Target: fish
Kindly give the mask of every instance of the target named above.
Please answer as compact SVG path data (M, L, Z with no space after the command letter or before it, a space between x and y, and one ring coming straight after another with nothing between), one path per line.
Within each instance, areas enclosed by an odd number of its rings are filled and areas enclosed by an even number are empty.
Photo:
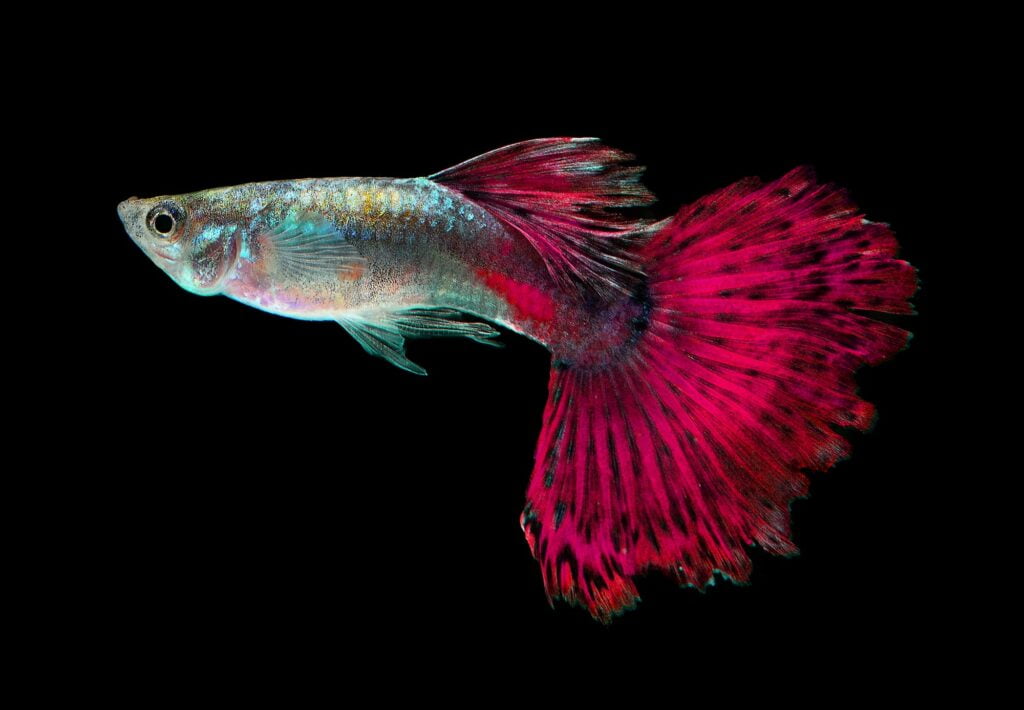
M655 197L644 185L636 157L593 138L534 139L502 147L423 178L312 178L251 183L178 195L127 199L116 207L127 234L181 288L202 296L222 295L265 312L302 320L336 322L369 353L417 376L427 372L406 356L407 339L461 336L485 345L498 344L499 327L539 342L551 352L548 392L520 525L539 567L547 599L581 607L605 624L638 604L637 577L654 571L702 591L720 578L744 585L750 581L752 545L781 556L797 555L788 506L809 493L809 472L827 470L851 453L844 431L870 429L876 409L857 395L854 374L861 366L879 364L907 347L912 334L892 321L913 313L918 270L900 258L891 225L867 219L842 187L819 182L810 166L799 166L771 181L747 177L687 204L668 217L649 218Z

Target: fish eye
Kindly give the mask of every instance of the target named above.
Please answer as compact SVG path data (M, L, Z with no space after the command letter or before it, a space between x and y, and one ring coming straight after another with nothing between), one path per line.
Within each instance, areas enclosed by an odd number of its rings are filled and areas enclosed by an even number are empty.
M156 231L162 234L169 234L173 229L175 223L172 217L168 214L162 214L157 215L154 219L154 227Z
M147 218L147 223L151 231L155 236L166 239L175 235L184 218L182 211L175 204L162 204L152 209Z

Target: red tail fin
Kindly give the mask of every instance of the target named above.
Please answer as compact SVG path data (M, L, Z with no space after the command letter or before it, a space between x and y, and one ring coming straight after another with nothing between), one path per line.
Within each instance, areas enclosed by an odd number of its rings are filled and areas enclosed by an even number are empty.
M796 552L789 530L789 503L808 492L803 469L824 470L848 453L848 443L832 426L868 428L874 408L855 395L854 369L885 359L907 345L909 333L856 312L908 313L917 278L911 265L894 258L897 245L887 226L864 220L840 190L815 184L810 170L799 169L768 185L747 179L684 208L640 248L640 261L649 276L650 319L635 348L613 367L597 371L570 368L552 370L548 403L521 525L541 566L548 595L584 605L596 617L605 621L638 599L632 577L650 568L664 570L680 582L703 588L717 572L738 582L748 580L750 563L745 547L756 543L777 555Z

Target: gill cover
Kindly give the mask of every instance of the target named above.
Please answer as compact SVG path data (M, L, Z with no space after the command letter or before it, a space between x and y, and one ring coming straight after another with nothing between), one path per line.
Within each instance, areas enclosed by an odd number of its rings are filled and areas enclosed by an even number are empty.
M235 224L209 224L195 234L187 251L186 268L182 276L188 278L193 286L188 290L201 295L212 295L220 292L220 286L236 261L240 247L239 230Z
M149 199L130 198L118 205L118 212L126 230L138 246L181 287L190 292L201 295L212 295L220 293L223 282L236 263L241 247L241 230L237 224L207 212L200 196L183 195L175 197L161 197Z

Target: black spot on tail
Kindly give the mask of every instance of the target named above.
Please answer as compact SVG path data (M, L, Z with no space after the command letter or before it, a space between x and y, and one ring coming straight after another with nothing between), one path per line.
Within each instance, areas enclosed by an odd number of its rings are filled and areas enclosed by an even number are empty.
M653 302L647 282L642 282L637 285L631 297L632 301L639 305L639 311L630 321L630 345L635 344L643 334L649 328L651 315L653 308Z
M564 563L568 565L571 578L576 579L578 572L578 562L572 550L567 547L563 547L558 554L555 560L555 568L560 569Z
M554 513L554 529L557 530L561 523L564 517L566 510L566 506L565 502L559 501L556 506Z

